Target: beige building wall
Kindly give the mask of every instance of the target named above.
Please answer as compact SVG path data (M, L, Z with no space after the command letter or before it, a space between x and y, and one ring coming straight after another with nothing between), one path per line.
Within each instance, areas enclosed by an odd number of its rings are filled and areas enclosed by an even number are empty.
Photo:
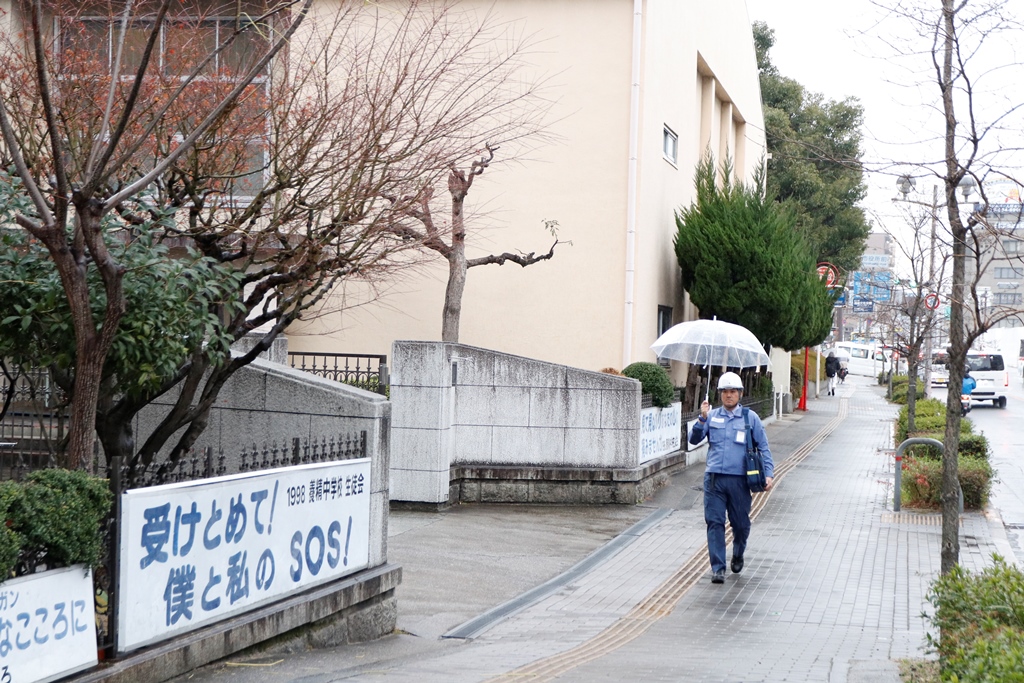
M459 342L587 369L618 368L635 360L656 360L649 347L657 336L658 305L672 307L674 323L696 316L692 308L684 306L673 245L675 210L693 200L693 171L704 149L734 157L741 177L748 177L763 156L764 136L754 49L744 0L649 0L470 0L462 5L492 7L501 19L517 20L542 42L532 61L553 77L558 101L551 130L560 140L537 151L527 163L494 164L474 185L467 199L471 229L468 256L507 251L545 252L553 240L543 228L544 219L560 223L559 239L573 242L558 246L554 259L524 269L514 264L469 269ZM376 300L289 329L290 350L390 354L393 340L439 340L447 263L438 256L389 285ZM662 152L666 125L678 136L677 158L673 164ZM347 303L364 302L367 292L348 291ZM633 62L634 41L639 41L639 62ZM631 139L635 140L636 158L631 159ZM629 264L634 275L627 287ZM634 29L635 8L640 24ZM338 297L328 305L338 309Z

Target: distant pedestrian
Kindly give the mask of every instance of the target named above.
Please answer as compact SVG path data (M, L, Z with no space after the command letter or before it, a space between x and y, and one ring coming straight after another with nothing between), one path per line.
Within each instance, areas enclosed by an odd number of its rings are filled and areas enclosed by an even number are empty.
M825 373L828 379L828 395L834 395L836 382L841 368L841 364L839 360L831 350L825 360Z
M733 532L733 552L730 567L735 574L743 570L745 550L750 529L749 516L752 500L746 474L746 443L748 422L754 445L763 453L766 481L766 491L772 488L774 467L764 427L758 415L739 404L743 389L740 377L732 372L725 372L718 381L718 388L722 405L712 410L707 400L702 403L699 417L691 432L689 442L695 445L707 437L709 442L703 488L704 494L704 512L707 529L708 550L712 572L712 583L724 584L726 561L725 523L727 515Z

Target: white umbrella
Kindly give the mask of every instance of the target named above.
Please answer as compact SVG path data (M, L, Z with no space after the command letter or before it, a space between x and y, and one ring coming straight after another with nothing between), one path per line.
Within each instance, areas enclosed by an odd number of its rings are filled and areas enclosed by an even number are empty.
M723 321L699 319L675 325L659 337L651 347L659 356L702 366L755 367L771 364L768 356L754 334L744 327Z
M659 337L651 347L659 356L702 366L755 367L769 364L769 358L761 344L752 332L742 326L718 320L695 320L675 325Z

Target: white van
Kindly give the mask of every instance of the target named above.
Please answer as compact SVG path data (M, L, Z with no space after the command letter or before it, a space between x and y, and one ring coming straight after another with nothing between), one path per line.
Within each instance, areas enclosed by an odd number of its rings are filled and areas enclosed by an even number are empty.
M967 364L977 385L971 394L971 402L991 401L994 406L1005 408L1007 400L1006 394L1009 386L1009 373L1000 354L977 351L968 351ZM932 387L948 387L948 359L944 353L938 353L933 364Z
M880 372L889 368L889 356L887 351L874 345L860 342L838 342L825 351L826 357L828 351L834 351L842 361L845 355L850 359L845 363L850 374L877 377Z
M970 351L967 356L967 364L977 384L971 395L971 402L990 401L999 408L1005 408L1007 401L1006 393L1009 386L1009 373L1005 367L1002 356L998 353L978 352Z

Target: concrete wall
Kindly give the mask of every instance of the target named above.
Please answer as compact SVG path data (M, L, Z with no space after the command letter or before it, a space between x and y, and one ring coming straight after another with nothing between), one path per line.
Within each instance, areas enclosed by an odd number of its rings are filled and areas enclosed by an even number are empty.
M450 469L454 466L471 465L489 467L631 470L637 469L641 385L635 380L548 363L459 344L432 342L396 341L392 353L391 397L393 404L391 487L391 500L443 504L449 500Z
M384 396L345 385L273 362L258 359L234 374L224 386L211 412L208 426L196 443L197 450L211 445L216 453L224 452L228 473L238 472L239 454L242 449L276 444L287 446L295 438L308 441L336 438L365 430L367 434L367 454L371 459L371 488L370 567L386 562L391 406ZM134 425L136 437L141 444L173 403L174 395L169 395L156 401L139 415Z

